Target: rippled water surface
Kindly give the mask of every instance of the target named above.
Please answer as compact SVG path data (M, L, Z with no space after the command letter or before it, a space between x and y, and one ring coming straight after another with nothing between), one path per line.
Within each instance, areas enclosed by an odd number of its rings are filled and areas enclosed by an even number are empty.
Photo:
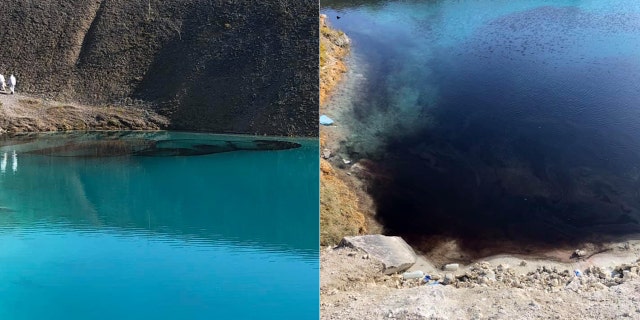
M0 319L303 319L318 317L318 179L317 140L270 139L183 133L95 133L91 134L42 135L3 139L0 149Z
M640 218L640 2L634 0L550 1L539 0L387 1L323 1L323 9L332 25L346 32L353 40L347 91L340 92L331 103L353 111L339 117L354 132L346 149L353 158L371 158L379 163L382 176L372 188L381 219L392 232L408 234L439 234L487 239L522 239L546 242L567 241L602 233L617 235L639 232Z

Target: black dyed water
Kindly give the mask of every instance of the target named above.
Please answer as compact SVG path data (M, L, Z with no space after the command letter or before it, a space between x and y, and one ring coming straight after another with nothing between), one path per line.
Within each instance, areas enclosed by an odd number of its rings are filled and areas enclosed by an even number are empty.
M348 124L354 135L344 148L354 157L375 159L379 169L370 187L376 203L378 217L390 234L401 234L417 240L433 236L460 238L463 246L472 247L498 245L505 242L547 245L573 244L584 241L640 233L640 2L629 0L588 2L531 0L527 1L477 1L353 1L326 1L324 10L333 24L353 38L352 73L359 76L349 79L359 83L353 92L345 92L332 102L349 106Z

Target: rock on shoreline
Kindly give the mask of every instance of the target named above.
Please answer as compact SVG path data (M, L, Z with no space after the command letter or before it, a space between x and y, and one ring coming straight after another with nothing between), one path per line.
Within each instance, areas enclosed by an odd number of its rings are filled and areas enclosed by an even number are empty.
M362 250L372 257L382 262L383 266L382 272L388 275L402 272L410 268L416 261L416 255L412 248L400 237L393 237L381 235L365 235L361 236L345 237L341 242L339 246L344 246Z

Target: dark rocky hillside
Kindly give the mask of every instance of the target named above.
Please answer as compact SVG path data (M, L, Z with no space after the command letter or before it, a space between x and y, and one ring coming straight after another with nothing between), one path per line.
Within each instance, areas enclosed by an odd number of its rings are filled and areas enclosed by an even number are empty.
M245 1L241 0L53 0L49 1L17 0L0 2L0 74L15 73L18 79L17 91L52 99L90 104L147 105L169 118L173 129L279 135L316 136L318 131L318 1L298 0Z

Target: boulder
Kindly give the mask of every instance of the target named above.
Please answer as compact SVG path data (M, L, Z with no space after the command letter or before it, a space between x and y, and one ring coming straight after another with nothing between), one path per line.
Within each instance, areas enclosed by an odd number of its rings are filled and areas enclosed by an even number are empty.
M395 236L373 235L365 235L363 236L344 237L339 245L359 249L365 251L371 258L376 259L382 262L384 267L383 272L385 275L402 272L410 268L416 261L416 256L413 250L402 238Z

